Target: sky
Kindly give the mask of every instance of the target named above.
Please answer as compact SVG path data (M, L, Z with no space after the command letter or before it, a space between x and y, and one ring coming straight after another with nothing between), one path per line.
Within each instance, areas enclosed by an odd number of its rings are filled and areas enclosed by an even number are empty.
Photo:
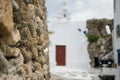
M106 18L110 19L113 18L113 0L46 0L47 16L47 20L50 21L55 21L57 16L58 11L60 10L64 1L66 1L67 5L67 7L69 11L71 14L71 21L85 21L89 19L96 18L100 19L101 18Z

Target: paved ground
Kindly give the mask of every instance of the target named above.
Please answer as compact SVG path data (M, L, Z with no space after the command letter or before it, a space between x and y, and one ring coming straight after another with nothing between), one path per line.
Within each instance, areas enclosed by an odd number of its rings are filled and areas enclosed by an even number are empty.
M51 74L51 79L50 80L99 80L98 77L95 76L95 75L92 75L91 77L87 78L88 76L91 76L89 74L85 74L83 73L83 74L80 74L78 73L78 74L75 74L75 73L69 73L69 75L67 73L64 74L64 73L61 73L61 74L58 73L58 74ZM67 74L65 75L65 74ZM78 75L79 75L79 76ZM77 77L78 76L78 77ZM82 77L81 76L82 76Z
M56 69L55 68L52 70L51 71L51 79L49 80L100 80L98 77L98 71L96 70L88 71L81 71L73 69L64 68L60 68L60 67ZM96 72L97 71L97 74Z
M58 76L54 74L53 75L52 73L51 78L50 80L69 80L69 79L62 77Z
M53 74L52 73L50 80L81 80L79 79L72 79L63 77Z

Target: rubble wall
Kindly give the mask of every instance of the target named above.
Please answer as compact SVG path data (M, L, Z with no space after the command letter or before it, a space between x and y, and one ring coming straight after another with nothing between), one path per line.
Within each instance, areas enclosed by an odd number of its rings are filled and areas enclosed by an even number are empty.
M90 36L91 40L89 41L88 50L88 51L91 61L90 63L93 68L94 65L94 57L98 57L101 58L105 56L105 55L109 53L113 50L112 41L112 36L113 24L113 20L103 19L90 19L92 20L88 20L87 23L88 32L87 34L89 38ZM108 25L110 29L111 33L112 34L108 34L106 30L106 25Z
M46 22L46 15L45 0L0 0L0 80L49 80L49 67L48 48L48 34Z

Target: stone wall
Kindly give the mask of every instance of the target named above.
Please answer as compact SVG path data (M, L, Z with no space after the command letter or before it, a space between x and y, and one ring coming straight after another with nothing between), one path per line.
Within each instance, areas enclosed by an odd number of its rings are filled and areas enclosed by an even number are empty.
M103 19L92 19L87 21L88 34L87 35L99 36L97 37L99 38L95 40L97 41L93 40L93 42L90 42L89 40L88 51L91 61L90 63L93 68L94 65L94 57L98 57L101 58L105 56L105 55L109 53L113 50L112 43L112 34L107 34L106 27L107 24L110 28L110 29L112 33L113 27L113 20ZM95 39L94 37L93 39Z
M49 72L48 45L48 34L46 22L46 15L45 0L0 0L0 80L49 80Z

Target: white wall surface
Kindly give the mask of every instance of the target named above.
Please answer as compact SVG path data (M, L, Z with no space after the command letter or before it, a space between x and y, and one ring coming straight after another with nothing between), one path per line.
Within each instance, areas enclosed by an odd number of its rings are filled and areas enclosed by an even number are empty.
M115 17L114 21L114 25L115 35L115 39L116 41L115 42L117 43L115 44L117 49L120 49L120 36L118 39L116 36L116 27L119 23L120 26L120 0L116 0L116 8L114 16Z
M87 30L86 27L86 22L61 22L63 23L57 22L53 22L55 23L49 23L49 28L48 26L49 31L53 31L54 33L55 34L51 34L49 35L50 43L49 50L50 60L50 64L51 68L57 67L56 64L56 60L55 56L56 58L55 47L57 45L66 45L66 67L75 68L82 69L86 69L90 67L89 63L90 61L87 49L87 45L88 45L87 39L84 33L82 32ZM79 31L78 30L79 27L81 30L81 32Z
M114 54L115 54L115 62L118 63L118 54L117 56L118 52L117 54L117 49L120 49L120 36L118 39L116 36L116 27L119 23L120 26L120 0L116 0L115 7L114 20L114 25L113 38ZM118 65L116 75L116 80L119 79L120 80L120 67Z

